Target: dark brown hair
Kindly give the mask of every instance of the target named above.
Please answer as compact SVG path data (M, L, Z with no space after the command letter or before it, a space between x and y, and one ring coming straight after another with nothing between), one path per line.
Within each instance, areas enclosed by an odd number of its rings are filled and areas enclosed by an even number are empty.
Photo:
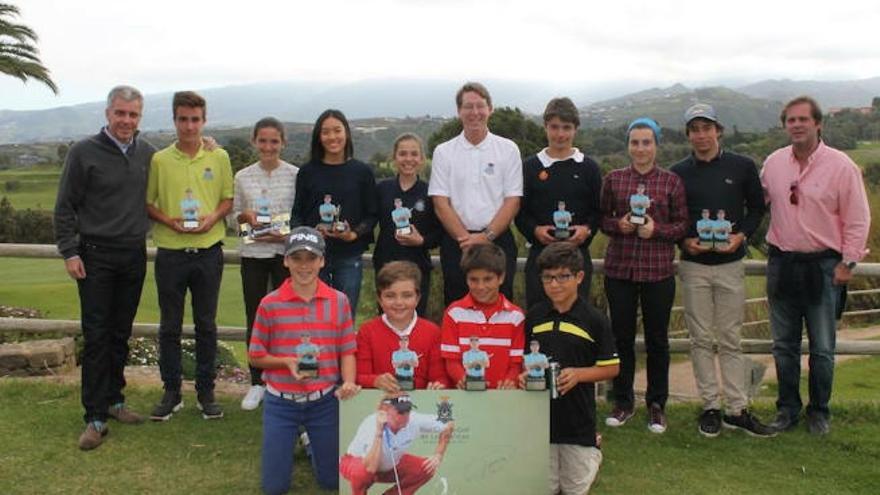
M539 271L567 268L574 274L584 271L584 259L578 248L570 242L553 242L545 248L537 258L537 263Z
M258 133L260 129L267 128L272 128L277 130L280 134L282 141L286 141L286 136L285 129L283 123L279 120L273 117L264 117L257 122L254 127L253 132L253 139L256 139Z
M505 273L506 257L504 251L498 246L492 243L486 244L477 244L469 248L462 256L460 264L462 271L466 274L472 270L483 269L502 277Z
M206 120L206 100L198 94L192 91L182 91L174 93L172 105L173 107L173 117L176 118L177 114L177 110L179 107L202 108L202 118Z
M576 128L580 126L579 112L571 99L567 97L551 98L546 107L543 116L543 120L545 124L555 117L560 119L562 122L574 124Z

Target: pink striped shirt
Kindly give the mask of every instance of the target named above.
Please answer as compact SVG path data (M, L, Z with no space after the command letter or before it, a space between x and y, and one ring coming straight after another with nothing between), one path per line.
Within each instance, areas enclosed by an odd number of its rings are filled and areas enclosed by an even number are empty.
M771 220L767 237L767 242L784 251L805 252L814 252L831 249L841 252L845 261L861 261L867 252L865 248L870 224L870 211L860 168L844 153L820 142L818 148L809 156L807 165L802 171L790 145L777 150L766 159L761 174L761 180L766 200L770 206ZM792 187L795 183L798 205L791 204Z

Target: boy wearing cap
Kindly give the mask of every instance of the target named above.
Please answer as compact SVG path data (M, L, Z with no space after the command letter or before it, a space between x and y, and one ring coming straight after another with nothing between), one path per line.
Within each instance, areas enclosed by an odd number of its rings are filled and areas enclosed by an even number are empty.
M376 276L377 298L383 314L362 324L357 335L357 383L363 387L383 389L387 392L400 392L400 386L395 376L394 359L396 354L399 358L405 339L409 352L417 355L416 363L411 371L414 389L440 389L449 387L448 379L440 352L440 329L434 323L419 316L416 311L420 299L421 271L417 265L408 261L395 261L385 264Z
M559 363L561 370L556 381L559 397L550 401L550 493L581 494L588 492L603 459L597 444L595 392L594 383L614 378L619 373L619 360L615 350L614 337L607 319L579 293L578 286L585 281L584 260L578 248L570 242L558 242L547 246L538 257L537 262L541 281L548 299L530 308L525 327L529 338L538 343L531 348L534 354L538 348L551 360ZM520 385L524 386L528 370L520 375Z
M293 450L300 426L304 427L311 441L313 461L319 485L326 489L336 489L338 485L338 399L352 398L361 388L355 384L355 338L349 302L345 295L319 280L318 274L324 263L325 242L318 231L310 227L298 227L292 231L286 242L284 264L291 275L278 289L268 294L261 302L256 315L249 347L249 361L252 366L263 369L263 379L267 387L264 405L261 479L264 492L268 494L285 493L289 490L293 465ZM317 377L305 378L298 370L298 357L295 350L306 334L319 351L317 356L318 372Z
M437 420L435 415L410 412L414 406L408 394L391 394L382 398L375 413L369 415L363 420L340 463L340 474L351 482L351 492L356 495L365 494L374 483L396 483L397 490L389 489L387 493L413 494L431 479L441 463L455 427L454 422L445 423ZM406 453L413 441L422 435L439 432L437 446L434 454L426 458Z
M500 291L505 275L505 252L495 244L477 244L465 251L461 263L469 291L466 296L452 303L445 312L442 324L441 354L446 364L446 371L457 388L465 388L466 372L462 362L463 356L471 347L471 339L476 338L481 349L489 354L489 366L484 370L487 388L512 389L517 387L517 378L521 371L525 344L523 325L526 316L521 309L509 301Z
M681 241L681 260L678 270L682 283L685 319L691 338L691 357L696 382L703 404L703 411L698 422L698 432L707 437L719 436L722 425L742 429L754 436L772 436L772 431L749 412L745 365L740 343L745 301L744 266L742 260L746 253L746 240L758 227L765 212L763 193L756 165L750 158L722 149L719 142L724 130L712 106L698 102L685 111L686 133L692 148L692 154L669 169L682 178L686 191L689 222L686 238ZM696 227L705 210L733 224L726 247L701 245ZM716 377L715 350L717 342L721 376L721 385ZM727 405L722 416L722 394Z

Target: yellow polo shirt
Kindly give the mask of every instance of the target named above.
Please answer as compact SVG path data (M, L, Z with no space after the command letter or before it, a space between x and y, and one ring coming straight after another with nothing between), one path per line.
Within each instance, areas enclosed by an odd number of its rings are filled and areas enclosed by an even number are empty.
M193 198L198 201L198 216L203 217L213 212L222 200L233 198L233 177L231 165L227 152L219 148L209 152L201 148L193 159L178 149L175 143L153 155L149 175L146 201L170 217L182 218L181 202L185 199L187 189L191 189ZM189 234L177 233L172 229L158 222L154 223L152 234L156 247L171 249L198 248L208 248L225 237L225 222L220 220L209 231L199 234Z

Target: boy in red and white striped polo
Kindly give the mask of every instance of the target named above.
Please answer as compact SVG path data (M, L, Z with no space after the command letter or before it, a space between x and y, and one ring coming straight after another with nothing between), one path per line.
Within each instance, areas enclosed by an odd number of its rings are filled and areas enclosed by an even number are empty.
M489 365L484 373L488 388L507 389L516 388L518 375L521 371L525 344L524 329L525 313L499 292L505 277L505 255L501 248L493 244L480 244L469 248L462 258L461 267L464 272L469 291L465 297L454 302L446 309L441 327L441 354L445 361L447 373L458 388L464 388L466 372L462 364L462 356L470 347L470 337L479 337L479 348L489 354Z

